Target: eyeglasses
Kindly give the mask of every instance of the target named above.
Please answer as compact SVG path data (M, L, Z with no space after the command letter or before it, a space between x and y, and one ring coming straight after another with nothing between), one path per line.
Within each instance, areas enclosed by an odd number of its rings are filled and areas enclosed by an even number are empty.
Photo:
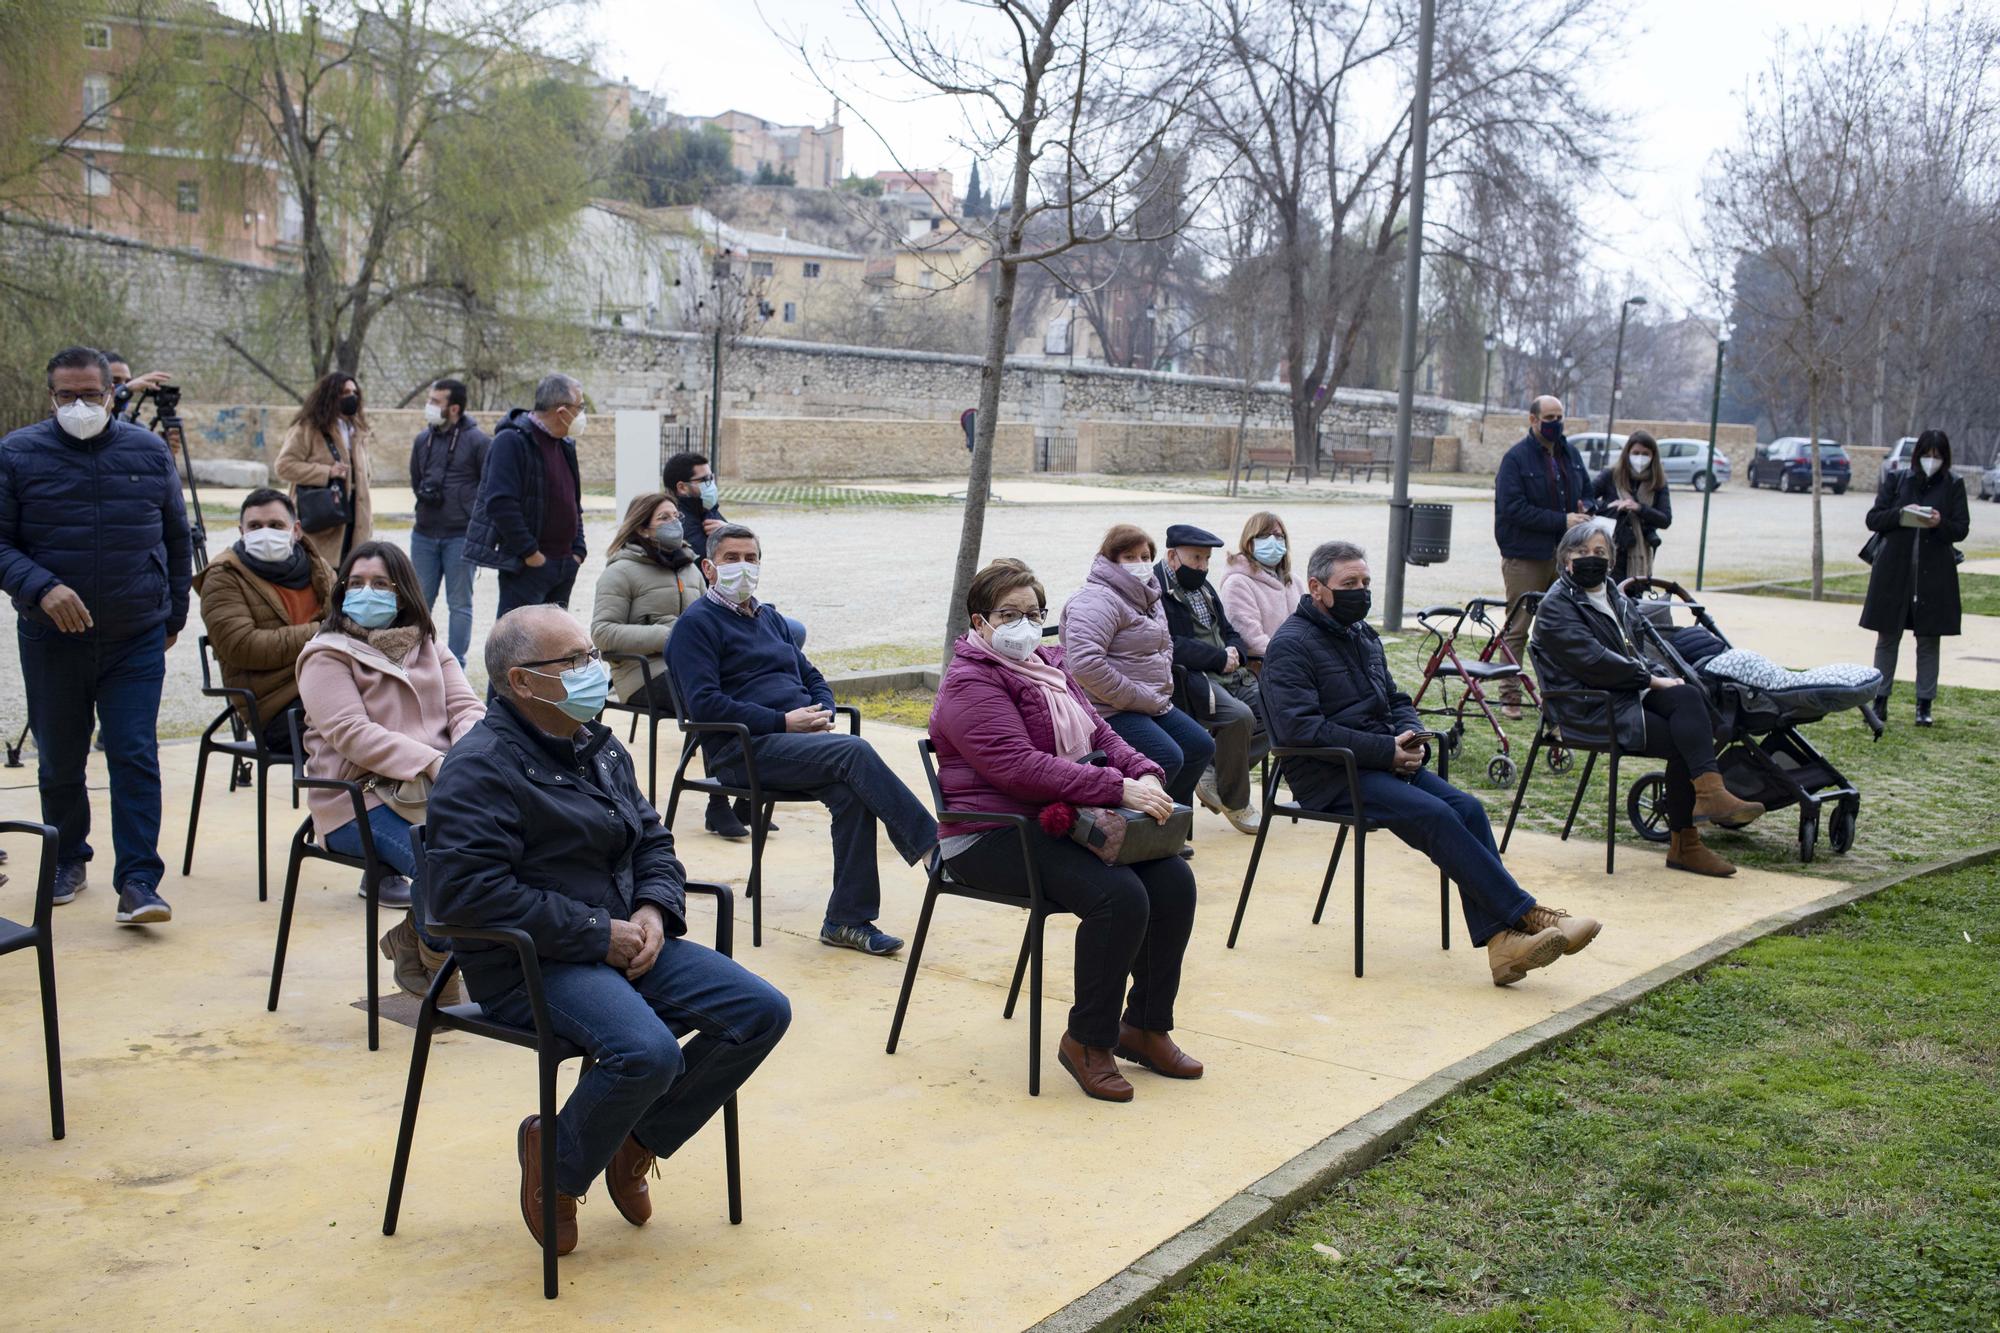
M540 667L556 667L562 670L575 670L602 661L602 653L593 647L564 657L516 664L525 670Z
M1046 613L1042 611L1023 612L1012 609L1001 609L990 613L986 618L997 627L1004 627L1019 623L1023 618L1038 627L1045 625Z
M57 406L62 407L81 402L102 405L109 395L102 391L78 391L52 390L52 396Z

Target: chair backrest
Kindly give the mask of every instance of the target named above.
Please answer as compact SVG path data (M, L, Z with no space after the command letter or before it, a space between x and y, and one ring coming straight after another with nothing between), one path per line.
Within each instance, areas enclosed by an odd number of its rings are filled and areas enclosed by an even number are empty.
M935 749L933 741L926 735L917 742L924 769L933 800L934 811L942 811L945 807L939 780L934 763Z
M58 849L58 834L55 828L33 820L0 820L0 834L28 834L40 837L34 906L33 927L38 932L47 932L50 926L54 903L54 888Z
M211 690L214 686L211 668L211 643L208 635L204 634L197 638L198 653L203 693Z
M298 780L306 775L307 754L303 741L305 721L302 701L293 704L286 709L287 721L293 759L293 784L296 792Z

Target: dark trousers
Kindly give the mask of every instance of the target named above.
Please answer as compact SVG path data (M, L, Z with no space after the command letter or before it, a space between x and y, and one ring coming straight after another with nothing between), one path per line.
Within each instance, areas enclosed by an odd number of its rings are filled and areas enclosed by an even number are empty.
M85 778L95 716L109 768L115 885L140 884L156 888L165 872L158 848L162 803L156 729L165 667L165 628L161 627L119 640L69 635L23 616L16 624L30 723L36 745L42 821L58 829L58 864L86 862L94 857L88 839L91 818Z
M579 568L578 562L567 554L557 556L549 556L541 566L513 572L503 570L498 573L498 604L496 618L522 606L550 604L567 609Z
M1075 937L1074 1000L1067 1029L1079 1043L1105 1048L1117 1044L1121 997L1124 1023L1149 1031L1171 1031L1184 953L1191 934L1196 904L1196 885L1191 867L1177 856L1123 866L1107 865L1076 842L1029 833L1042 886L1049 901L1080 918ZM992 891L1026 894L1019 836L1013 829L989 832L946 863L952 875L967 885Z
M913 865L937 843L937 826L932 815L878 756L868 742L856 736L827 733L781 733L754 737L749 741L761 784L768 789L804 792L826 805L832 814L833 884L825 919L832 926L873 923L880 911L880 885L876 862L876 823L879 818L900 856ZM731 741L708 768L729 785L742 786L747 781L737 744Z
M1215 757L1216 741L1188 712L1172 707L1166 713L1155 716L1132 712L1111 713L1105 721L1130 745L1165 770L1164 788L1176 802L1191 805L1196 784Z
M1385 770L1363 770L1358 774L1369 823L1384 827L1434 862L1458 887L1466 926L1474 947L1483 946L1497 931L1513 927L1536 901L1522 890L1502 861L1482 802L1423 768L1408 780ZM1343 791L1329 808L1332 813L1352 813L1352 804Z
M566 1195L583 1196L630 1134L656 1156L667 1158L699 1130L748 1078L785 1033L792 1015L785 995L732 960L684 938L668 938L653 966L634 982L609 964L539 961L549 1018L557 1034L583 1048L594 1059L557 1117L557 1189ZM531 1027L534 1016L523 985L516 985L496 997L474 996L496 1019ZM679 1038L694 1034L683 1048Z
M1650 690L1642 700L1646 726L1644 756L1668 760L1664 798L1670 830L1677 831L1693 827L1694 796L1692 778L1718 770L1709 714L1702 694L1695 687L1685 684L1666 690Z

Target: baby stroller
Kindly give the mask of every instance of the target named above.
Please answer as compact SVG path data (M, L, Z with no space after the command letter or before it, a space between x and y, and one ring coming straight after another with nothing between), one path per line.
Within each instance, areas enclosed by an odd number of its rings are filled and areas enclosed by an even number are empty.
M1833 852L1844 855L1854 843L1860 803L1859 793L1798 729L1845 708L1857 708L1878 741L1884 728L1872 705L1884 682L1873 666L1842 664L1792 672L1758 654L1732 647L1705 607L1676 582L1635 578L1622 586L1636 608L1635 626L1648 651L1706 694L1716 723L1717 757L1726 787L1741 799L1761 802L1769 812L1797 805L1799 860L1811 863L1820 837L1823 807L1832 806L1824 832ZM1633 829L1648 841L1667 842L1664 772L1639 777L1628 790L1627 813ZM1689 612L1693 623L1676 625L1675 611Z
M1465 732L1467 707L1476 705L1494 734L1500 750L1487 765L1487 779L1497 787L1512 787L1517 771L1509 737L1492 707L1495 701L1487 692L1499 682L1514 682L1525 691L1528 707L1539 710L1540 702L1534 679L1526 674L1500 635L1507 616L1496 621L1491 613L1496 608L1512 613L1504 598L1473 597L1462 607L1443 605L1426 607L1415 616L1431 647L1413 704L1421 715L1452 718L1449 726L1441 728L1449 754L1457 759ZM1485 642L1477 658L1461 657L1456 642L1468 622L1485 631ZM1573 766L1573 754L1557 745L1547 748L1552 771L1566 774ZM1435 680L1439 684L1440 704L1426 709L1422 701ZM1464 689L1454 706L1447 681L1455 677ZM1524 595L1522 602L1541 597L1539 593Z

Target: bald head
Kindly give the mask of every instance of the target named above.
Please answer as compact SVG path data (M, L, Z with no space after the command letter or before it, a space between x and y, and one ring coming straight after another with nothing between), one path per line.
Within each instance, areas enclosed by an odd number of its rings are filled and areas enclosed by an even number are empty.
M518 703L524 697L511 674L525 663L544 662L591 649L591 641L577 620L562 608L551 605L535 605L514 609L497 621L486 639L484 658L489 680L495 691Z
M1533 400L1530 406L1529 414L1532 424L1538 426L1542 420L1561 420L1564 414L1564 406L1561 400L1553 395L1542 395Z

